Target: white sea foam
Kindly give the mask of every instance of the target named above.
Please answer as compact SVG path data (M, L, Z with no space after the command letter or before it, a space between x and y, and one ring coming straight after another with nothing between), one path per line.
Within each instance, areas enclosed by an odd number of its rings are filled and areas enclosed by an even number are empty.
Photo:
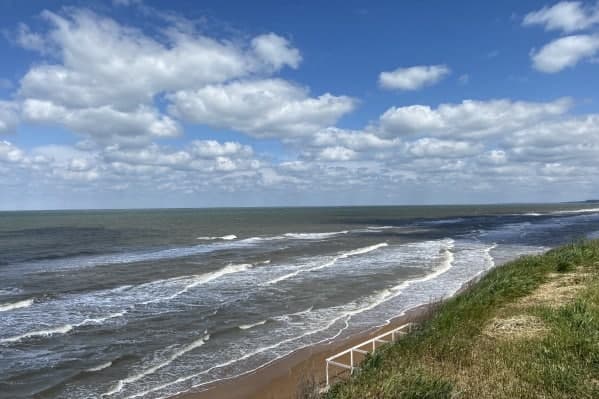
M268 281L265 283L268 285L274 284L288 279L296 276L301 273L319 270L328 267L333 266L338 260L347 258L352 256L364 254L378 249L389 245L386 243L379 243L371 246L360 248L346 252L343 252L324 263L316 266L304 269L299 269L295 271Z
M374 230L378 230L391 229L395 227L396 226L368 226L367 229Z
M568 210L564 210L549 212L552 214L564 214L583 213L599 213L599 208L584 208L582 209Z
M160 391L178 384L186 382L198 377L209 373L214 370L229 366L265 352L278 348L286 344L329 329L339 321L344 320L345 326L340 329L337 333L318 342L318 343L332 340L338 337L343 331L349 327L349 322L352 317L356 315L372 309L397 296L406 288L415 283L427 281L435 278L448 271L452 266L454 256L452 250L455 243L451 238L443 241L446 246L443 253L444 257L443 261L439 267L431 273L423 277L405 281L391 288L382 290L372 295L364 301L362 306L352 310L341 311L338 316L328 321L325 325L297 336L286 339L273 344L262 347L238 357L216 365L197 373L179 378L175 380L161 384L145 391L136 393L127 397L127 399L139 398L155 392ZM221 379L215 380L207 381L192 385L192 388L197 388L214 382ZM296 313L296 315L312 312L312 307L308 310ZM241 373L244 374L254 371L255 369ZM170 392L168 397L173 396ZM263 364L257 368L265 366Z
M234 240L238 238L236 235L230 234L232 235L218 236L213 236L211 237L207 236L197 237L198 240L223 240L227 241Z
M125 309L124 311L108 314L107 316L96 318L87 318L78 323L64 325L50 328L45 330L33 331L17 336L0 339L0 343L12 343L21 341L30 338L45 337L67 333L78 327L93 324L100 324L107 320L119 317L121 317L127 313Z
M161 297L139 303L142 304L148 304L171 300L185 293L198 286L209 282L229 274L237 273L248 270L254 266L251 264L230 264L225 267L216 271L199 275L179 277L172 279L164 280L161 282L172 281L188 281L188 283L181 289L170 295L165 297ZM156 282L148 283L149 284L156 284Z
M181 356L205 344L209 340L210 336L204 331L204 336L201 338L194 341L189 344L182 347L174 352L164 360L149 368L143 370L127 378L119 380L113 388L107 392L101 395L103 397L110 396L121 391L125 385L135 382L150 374L154 373L158 370L168 365Z
M102 370L112 366L112 362L110 361L99 365L85 370L87 372L94 372Z
M100 324L107 320L124 316L127 312L127 310L123 310L123 311L112 313L108 315L103 317L93 318L87 318L85 319L81 322L74 325L74 327L78 327L91 324Z
M34 299L25 299L27 300L23 300L11 303L6 303L0 304L0 312L29 307L30 306L34 303Z
M57 334L65 334L73 330L73 326L69 324L58 327L50 328L45 330L33 331L17 336L1 339L0 338L0 343L11 343L18 342L25 339L32 338L41 337L45 337Z
M288 233L284 234L285 237L293 239L317 240L322 239L330 238L335 236L348 234L349 231L345 230L343 231L332 232L312 233Z
M251 324L241 325L240 324L239 329L243 330L247 330L257 326L264 325L267 321L268 320L264 320Z

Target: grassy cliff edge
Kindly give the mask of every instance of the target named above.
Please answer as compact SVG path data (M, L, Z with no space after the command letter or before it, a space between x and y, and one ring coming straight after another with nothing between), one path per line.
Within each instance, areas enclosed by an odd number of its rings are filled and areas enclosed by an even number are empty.
M599 241L582 241L551 250L542 255L523 257L495 269L463 293L439 305L433 316L417 330L397 343L385 346L364 361L360 371L349 380L333 386L323 397L327 399L408 398L599 398Z

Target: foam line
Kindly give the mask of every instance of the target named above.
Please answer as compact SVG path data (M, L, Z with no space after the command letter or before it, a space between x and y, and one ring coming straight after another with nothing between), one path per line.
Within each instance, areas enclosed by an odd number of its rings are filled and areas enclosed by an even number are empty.
M191 351L205 344L209 340L210 336L205 331L205 334L202 338L198 339L176 351L165 360L130 377L118 381L116 385L109 391L101 395L101 397L110 396L121 391L125 385L135 382L146 376L155 372L171 363L178 358L186 353Z
M0 343L11 343L18 342L24 339L30 338L41 337L45 337L50 336L56 334L65 334L71 331L74 327L70 323L62 326L48 329L45 330L33 331L17 336L1 339L0 338Z
M227 241L234 240L238 238L236 235L230 234L232 235L219 236L221 237L215 236L211 237L207 236L197 237L198 240L223 240Z
M110 361L99 365L85 370L87 372L94 372L102 370L112 366L112 362Z
M216 369L225 367L269 350L275 349L282 345L328 329L340 320L344 320L345 326L338 331L335 335L322 340L321 342L329 341L339 336L344 330L348 328L351 317L372 309L384 302L400 294L405 288L414 283L426 281L435 278L449 270L452 266L454 258L452 250L454 246L454 240L446 239L447 247L444 251L444 260L439 268L433 272L423 277L406 281L390 289L386 289L379 292L373 296L374 301L363 307L350 311L343 312L341 315L331 320L324 326L297 336L289 338L274 344L263 347L242 356L214 366L195 374L182 377L170 382L165 383L142 392L136 393L126 398L131 399L142 397L152 393L206 374ZM212 380L193 385L192 388L197 388L220 380ZM257 368L263 367L263 364Z
M296 276L301 273L313 271L322 269L328 267L333 266L338 260L347 258L353 256L364 254L389 245L386 243L380 243L371 246L360 248L339 254L339 255L334 257L329 261L317 266L305 269L299 269L295 271L268 281L266 284L269 285L275 284L281 281L283 281Z
M191 277L191 282L178 291L164 298L158 298L139 303L143 305L160 302L167 300L171 300L187 292L198 285L204 284L226 275L246 271L254 266L251 264L242 264L236 265L230 264L219 270L213 272L197 275ZM178 277L175 279L180 280L185 277Z
M251 324L241 325L240 324L239 329L243 330L247 330L257 326L264 325L267 321L268 320L264 320Z
M34 299L25 299L27 300L23 300L11 303L6 303L0 304L0 312L29 307L30 306L34 303Z

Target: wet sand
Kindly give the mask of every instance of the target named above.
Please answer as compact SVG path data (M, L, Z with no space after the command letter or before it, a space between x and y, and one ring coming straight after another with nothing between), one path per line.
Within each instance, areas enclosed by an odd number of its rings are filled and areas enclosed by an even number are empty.
M287 356L277 360L252 372L227 380L221 381L201 387L202 391L182 393L175 398L179 399L295 399L302 385L316 382L323 388L325 384L325 362L326 358L378 335L396 328L409 322L414 322L418 323L430 315L433 304L427 304L409 310L404 314L394 319L387 325L342 339L315 345L301 349ZM342 370L331 368L331 375Z

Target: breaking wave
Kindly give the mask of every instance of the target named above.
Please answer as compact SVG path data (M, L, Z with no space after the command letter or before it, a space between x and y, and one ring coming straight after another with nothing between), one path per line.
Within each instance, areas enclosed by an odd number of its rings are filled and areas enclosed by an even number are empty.
M25 299L27 300L23 300L11 303L6 303L0 304L0 312L29 307L30 306L34 303L34 299Z

